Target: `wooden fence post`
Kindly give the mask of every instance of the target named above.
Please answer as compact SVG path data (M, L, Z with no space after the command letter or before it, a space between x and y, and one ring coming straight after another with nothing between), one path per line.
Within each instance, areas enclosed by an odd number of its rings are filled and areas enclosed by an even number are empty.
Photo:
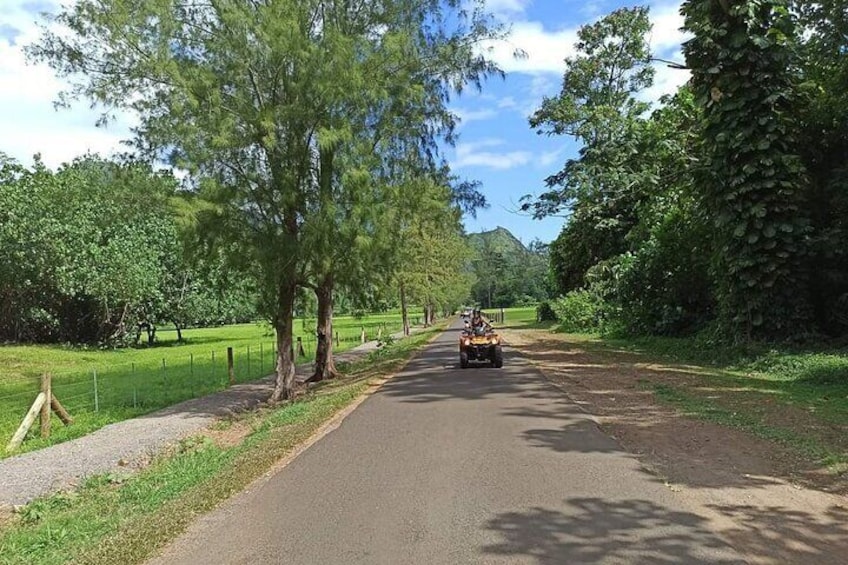
M362 326L360 340L362 344L366 343L366 331L364 326Z
M227 358L228 370L229 384L231 385L235 384L234 365L233 347L227 347Z
M64 407L56 397L54 394L51 399L51 407L52 409L63 423L64 425L68 426L73 423L73 419Z
M336 347L339 347L340 345L340 340L339 333L337 330L335 333L335 337Z
M51 382L52 378L50 373L44 373L41 377L41 392L45 394L45 401L40 410L40 432L42 438L48 438L50 435L51 421L51 410L50 408L52 396L51 391Z
M297 339L297 350L298 356L302 357L306 357L306 355L303 344L302 337L298 336Z
M24 419L7 446L5 451L11 451L19 447L40 411L46 399L46 395L42 392L40 392L26 415Z

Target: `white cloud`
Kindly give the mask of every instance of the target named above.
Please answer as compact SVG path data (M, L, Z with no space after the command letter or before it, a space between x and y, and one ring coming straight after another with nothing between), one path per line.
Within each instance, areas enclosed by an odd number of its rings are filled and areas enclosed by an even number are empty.
M562 73L564 69L564 59L572 53L576 39L576 28L557 31L546 30L541 22L531 21L517 21L512 25L509 37L505 40L487 42L482 45L485 55L498 64L501 69L507 72L538 73ZM516 52L523 52L524 57L516 57Z
M122 149L119 141L130 137L129 127L132 121L126 115L107 128L94 128L98 113L82 104L68 110L54 110L53 103L65 85L47 65L28 65L21 47L38 39L40 32L35 22L38 16L32 12L50 9L49 3L20 0L5 0L0 14L4 25L17 30L12 41L8 35L0 38L0 137L0 151L28 165L34 153L41 153L45 165L55 167L87 152L97 152L106 155Z
M503 140L490 138L474 142L456 144L456 158L451 162L454 169L472 166L480 166L500 170L505 170L529 164L532 159L532 154L527 151L510 151L500 152L488 150L505 144Z
M487 10L495 14L501 15L523 13L531 0L486 0L486 6Z
M668 3L652 7L651 18L653 25L651 36L651 47L655 56L672 62L683 63L682 43L690 37L689 33L682 31L684 19L680 12L680 3ZM654 67L656 72L653 86L642 93L640 98L649 101L656 101L665 94L671 94L688 81L691 76L689 70L673 68L664 62L655 62Z
M474 121L483 121L488 120L497 116L497 112L493 109L489 108L481 108L473 110L461 108L456 108L452 111L459 119L459 120L462 125L466 125Z
M541 153L536 160L536 164L541 167L545 168L550 166L559 161L564 150L562 148L557 150L549 151Z
M684 19L680 12L680 3L670 3L653 6L650 13L650 17L653 24L650 40L651 47L654 53L661 57L679 53L683 42L691 36L682 30Z

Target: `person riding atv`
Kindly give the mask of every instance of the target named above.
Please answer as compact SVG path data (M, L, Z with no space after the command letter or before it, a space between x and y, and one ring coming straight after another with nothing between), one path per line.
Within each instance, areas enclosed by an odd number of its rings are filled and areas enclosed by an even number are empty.
M482 314L479 310L474 310L473 315L471 321L471 326L472 330L476 333L479 331L484 331L487 326L488 326L487 322L483 319Z
M467 368L470 360L479 361L490 361L494 367L499 368L503 365L502 349L500 339L491 326L483 317L479 310L475 310L470 323L466 323L466 327L460 338L460 367Z

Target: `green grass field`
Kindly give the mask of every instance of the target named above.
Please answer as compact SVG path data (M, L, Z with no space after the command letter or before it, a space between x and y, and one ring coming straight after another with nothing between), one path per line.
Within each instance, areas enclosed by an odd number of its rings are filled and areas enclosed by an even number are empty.
M504 309L504 322L502 325L506 327L532 327L536 325L536 309L535 305L530 307L524 307L508 308Z
M36 438L37 424L18 452L32 450L87 434L105 425L149 412L189 399L224 389L228 385L227 348L233 347L235 380L239 382L249 381L271 373L275 363L275 337L269 324L256 323L209 328L183 330L184 343L177 343L175 330L157 330L157 345L118 349L83 348L55 345L16 345L0 346L0 457L8 456L4 449L38 393L40 374L50 372L53 376L53 392L75 419L73 426L65 427L54 417L51 437L47 439ZM363 326L369 339L375 338L379 329L385 334L401 331L400 314L376 314L362 318L340 317L333 322L339 337L338 353L359 345ZM297 320L295 326L295 337L302 337L305 354L298 362L310 361L315 351L314 320Z

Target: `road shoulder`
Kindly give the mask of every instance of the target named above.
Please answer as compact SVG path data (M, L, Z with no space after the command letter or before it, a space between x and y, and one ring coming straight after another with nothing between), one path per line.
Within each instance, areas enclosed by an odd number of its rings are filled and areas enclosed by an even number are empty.
M566 336L544 330L509 329L502 331L509 344L516 349L577 404L596 418L603 430L639 459L657 478L710 518L715 529L755 563L797 562L831 555L835 564L848 554L848 500L845 496L811 488L814 483L821 489L839 487L831 477L815 475L814 465L792 449L758 437L745 431L686 416L679 410L658 400L654 388L645 385L649 381L697 380L699 368L654 363L634 356L612 355L582 347Z

